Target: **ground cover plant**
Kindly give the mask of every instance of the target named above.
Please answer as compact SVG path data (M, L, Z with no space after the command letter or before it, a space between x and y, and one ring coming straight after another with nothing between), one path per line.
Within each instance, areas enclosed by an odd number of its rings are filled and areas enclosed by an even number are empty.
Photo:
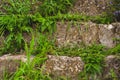
M49 35L53 36L54 32L56 29L56 22L59 21L80 21L84 22L91 21L100 24L107 24L111 23L117 19L118 22L119 20L119 9L120 11L119 3L120 5L119 0L114 0L110 5L112 9L113 7L113 11L118 11L114 13L116 14L109 14L109 16L106 12L104 15L100 16L88 16L81 14L70 14L68 10L73 6L75 1L78 1L76 0L6 0L2 0L0 7L0 37L3 36L4 38L4 46L0 47L0 55L6 54L9 53L13 54L14 53L20 53L21 50L25 51L27 55L27 60L29 60L25 63L21 63L20 67L16 73L9 77L12 80L33 80L31 79L37 80L41 79L46 80L52 80L50 76L48 75L44 75L41 70L43 68L37 69L33 68L37 65L39 65L43 64L46 59L46 55L49 54L59 55L74 56L80 56L85 63L85 65L83 73L80 73L80 79L86 80L93 79L91 80L96 80L96 75L101 75L103 66L104 66L103 61L103 60L106 55L113 54L119 55L120 51L120 46L119 44L115 47L111 49L106 49L104 46L100 45L82 46L83 47L74 46L73 48L69 47L63 47L59 48L55 46L54 41L50 41L48 35ZM30 42L27 43L25 39L24 33L30 35ZM34 59L33 62L30 62L30 56L32 55L36 55L35 61ZM8 76L3 79L8 80Z

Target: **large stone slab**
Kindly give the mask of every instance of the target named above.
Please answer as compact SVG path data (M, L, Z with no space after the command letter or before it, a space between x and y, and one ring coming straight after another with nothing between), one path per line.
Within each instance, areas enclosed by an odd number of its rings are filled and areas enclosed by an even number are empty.
M84 64L81 58L79 57L75 57L61 56L57 56L49 55L48 58L47 62L46 60L44 67L45 65L45 73L48 73L53 76L51 77L55 80L57 80L57 78L62 77L69 78L67 79L74 80L78 80L78 76L81 71L83 70L84 66Z
M95 44L93 43L100 44L101 44L109 48L111 48L115 46L118 42L117 43L116 39L120 39L120 23L104 24L98 24L91 22L67 22L61 23L63 22L58 22L57 25L57 30L55 35L56 37L56 44L59 46L63 46L70 45L72 46L78 44L76 45L80 45L80 43L84 43L86 45Z

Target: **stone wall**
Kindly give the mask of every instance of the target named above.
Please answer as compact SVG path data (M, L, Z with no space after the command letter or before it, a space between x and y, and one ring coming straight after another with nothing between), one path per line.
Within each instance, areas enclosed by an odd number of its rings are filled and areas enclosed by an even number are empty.
M58 78L63 77L67 78L71 80L80 80L77 78L81 75L78 74L84 70L84 65L85 65L81 58L82 57L74 57L62 56L48 55L47 57L47 61L46 59L45 64L42 65L42 72L45 74L49 74L52 78L53 80L57 80ZM0 79L2 79L4 75L4 72L6 72L10 75L14 73L18 69L20 65L20 61L25 62L27 61L27 57L24 55L5 55L0 57ZM98 76L100 79L101 80L111 80L112 75L111 70L113 70L116 75L116 78L119 78L120 78L120 57L118 56L110 55L105 58L105 65L103 69L103 73L102 74L104 75ZM32 59L33 61L35 57L33 56L32 55L30 59L32 63ZM38 69L38 65L36 68ZM115 79L117 80L119 79L117 79Z
M87 45L94 44L92 43L101 44L109 48L110 48L114 47L117 43L118 42L114 40L116 39L120 39L120 23L104 24L98 24L90 22L67 22L61 23L63 22L58 22L57 25L57 30L55 35L56 39L56 44L59 46L74 45L78 44L83 43Z

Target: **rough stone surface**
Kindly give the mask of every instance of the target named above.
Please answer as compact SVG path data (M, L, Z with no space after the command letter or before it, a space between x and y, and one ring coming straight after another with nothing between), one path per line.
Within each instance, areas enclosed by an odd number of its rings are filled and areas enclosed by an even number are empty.
M48 59L45 63L45 72L48 73L53 76L55 80L56 80L56 78L61 76L64 77L69 78L73 80L77 80L78 74L83 70L84 64L80 57L75 57L61 56L56 56L50 55L49 54Z
M51 77L56 80L56 78L61 76L62 78L63 76L69 78L73 80L77 80L77 77L80 71L81 72L83 70L84 64L80 57L74 57L62 56L58 56L48 55L48 59L47 60L43 66L45 68L44 71L46 73L48 73L52 75ZM20 65L20 61L25 62L27 61L27 59L25 55L3 55L5 56L1 56L0 59L0 78L2 79L3 77L5 72L6 72L10 75L11 75L18 69ZM35 57L31 56L31 60Z
M46 61L44 65L43 63L43 72L46 74L50 74L50 76L51 76L53 80L57 80L60 77L65 77L71 80L78 80L78 74L83 71L84 67L84 63L81 59L80 57L74 57L62 56L48 55L48 59ZM15 56L9 55L5 55L0 57L0 79L2 79L4 75L5 71L6 72L10 75L11 75L18 69L20 65L20 61L25 62L27 61L25 60L27 60L25 55L13 55ZM101 78L101 80L111 80L112 78L113 70L115 75L116 73L116 80L119 80L120 78L120 56L110 55L105 58L105 65L106 65L103 69L103 74ZM35 57L31 56L31 60Z
M81 42L81 37L79 31L79 27L80 26L76 27L70 22L66 22L64 23L58 22L57 25L57 30L55 36L57 40L56 39L56 43L59 47L60 46L64 44L65 45L70 44L68 45L76 44L80 42Z
M3 80L5 75L5 74L10 76L11 75L17 70L20 65L20 61L14 60L0 60L0 80Z
M70 11L73 13L80 13L81 14L82 13L88 15L98 15L106 11L107 9L108 11L108 7L110 0L77 0L72 10Z
M101 44L109 48L111 48L115 46L117 42L115 39L120 39L120 23L104 24L98 24L91 22L63 22L65 23L58 22L57 25L56 38L56 42L58 46L74 45L78 44L79 45L81 43L85 43L83 44L89 45L94 43L98 44Z
M102 80L110 80L114 77L115 80L118 80L120 79L120 56L110 55L111 56L107 56L105 59L106 67L104 69L104 73L103 76L104 74L104 79ZM115 76L112 75L115 74ZM115 78L116 78L117 79L115 79Z
M81 34L80 35L82 36L81 40L84 44L89 45L95 43L99 43L99 38L98 34L99 36L98 32L99 34L99 29L98 25L94 24L96 23L89 22L87 23L82 23L80 26L80 32Z
M22 62L26 62L27 60L26 56L24 55L3 55L5 56L1 56L0 59L0 80L1 80L6 72L7 74L11 75L19 68L21 60ZM33 59L33 57L30 58Z
M114 31L113 31L115 27L111 24L109 25L100 25L99 28L99 40L101 44L111 48L112 47L116 46L115 45L115 41L112 39L116 38L115 33Z

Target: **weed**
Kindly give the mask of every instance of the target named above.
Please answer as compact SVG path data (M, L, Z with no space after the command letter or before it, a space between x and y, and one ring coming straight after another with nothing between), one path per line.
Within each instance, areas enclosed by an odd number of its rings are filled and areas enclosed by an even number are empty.
M72 5L72 3L75 1L73 0L47 0L43 1L43 3L40 7L40 11L41 15L46 16L52 16L58 14L59 12L62 13L66 13Z
M6 51L13 52L16 51L14 52L18 51L24 47L24 45L23 34L22 36L23 32L31 32L32 28L30 26L29 20L30 18L26 16L16 15L18 16L14 15L3 15L5 16L0 16L0 20L1 24L0 25L2 29L2 33L5 37L6 35L5 43L4 41L5 46L3 50L3 53L8 53Z
M117 77L116 72L115 74L114 69L111 69L110 71L112 79L114 80L118 80Z
M46 17L51 20L53 20L62 21L60 20L69 21L82 21L83 22L90 21L100 24L108 24L112 22L113 22L113 21L112 17L111 17L106 14L103 15L105 16L101 15L93 16L89 16L81 14L69 14L71 13L63 14L59 13L55 16Z
M106 53L107 54L114 54L119 55L120 51L120 44L117 45L113 48L109 49Z
M99 75L100 76L102 72L102 70L104 63L103 64L104 55L98 53L94 54L84 54L86 53L82 54L82 58L85 63L84 70L81 74L82 74L82 76L88 78L85 80L90 80L90 79L95 80L97 80L95 79L99 77L95 77ZM81 78L82 78L83 77L81 77Z
M5 14L28 14L30 11L30 1L29 0L25 0L21 1L22 0L15 0L17 1L13 0L5 0L7 1L2 1L2 6L1 4L3 12L0 13Z
M44 54L42 55L52 54L54 51L53 47L53 43L47 38L46 37L46 36L40 33L36 34L39 36L36 38L36 44L33 51L33 55L38 54Z
M31 17L31 18L33 22L33 23L37 24L37 29L41 32L47 32L52 34L56 29L55 21L53 20L47 19L43 17L38 13L36 13L36 14Z
M30 59L31 55L32 51L33 53L34 45L34 37L33 37L30 43L30 47L28 47L28 46L25 42L25 51L27 55L27 61L23 63L22 61L20 66L21 67L17 70L15 74L11 77L10 78L9 80L34 80L32 79L37 80L41 79L46 80L51 80L51 79L48 75L44 75L42 72L42 68L40 68L40 65L43 64L43 63L46 59L45 55L43 58L43 54L40 54L33 58L35 59L32 60ZM36 67L36 65L39 65L39 68Z
M102 69L104 65L104 60L103 62L105 55L104 46L100 45L92 45L90 46L78 47L76 46L72 48L68 47L64 47L60 49L58 49L56 53L59 55L75 56L80 56L84 62L85 63L84 67L84 71L81 73L80 74L79 78L81 79L90 80L88 79L96 80L97 77L98 79L98 75L100 76L102 72Z

